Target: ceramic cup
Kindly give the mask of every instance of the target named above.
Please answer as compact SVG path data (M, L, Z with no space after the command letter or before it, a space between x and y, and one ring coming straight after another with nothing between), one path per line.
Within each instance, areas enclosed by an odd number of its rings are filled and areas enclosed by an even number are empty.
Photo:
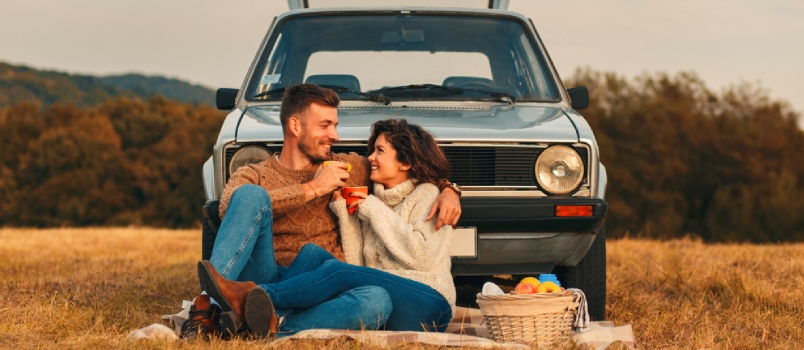
M344 197L346 200L347 207L356 200L361 198L360 197L352 196L352 193L357 192L361 192L367 195L368 193L368 186L357 186L355 187L344 187L341 189ZM351 214L356 213L357 207L352 208L348 208L348 213Z
M323 164L324 168L325 167L329 165L340 163L343 163L339 161L324 161ZM344 163L348 166L347 167L346 171L349 172L351 171L352 167L350 163Z

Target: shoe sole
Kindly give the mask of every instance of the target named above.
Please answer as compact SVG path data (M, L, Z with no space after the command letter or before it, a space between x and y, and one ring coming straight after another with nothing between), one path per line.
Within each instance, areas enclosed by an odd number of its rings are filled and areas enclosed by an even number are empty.
M257 287L250 291L246 300L245 315L246 321L253 335L260 337L270 337L274 336L277 319L275 315L274 307L269 295L264 289ZM273 328L271 323L274 323Z
M201 286L214 300L218 302L222 310L220 321L222 325L222 331L227 332L232 335L236 334L243 322L236 315L233 307L227 299L223 297L221 290L218 284L209 269L204 261L200 261L198 264L198 275Z

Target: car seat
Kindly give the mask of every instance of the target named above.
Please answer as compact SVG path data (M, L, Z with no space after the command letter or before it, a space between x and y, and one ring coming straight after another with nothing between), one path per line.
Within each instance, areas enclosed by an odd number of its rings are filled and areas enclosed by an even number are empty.
M449 87L454 87L487 91L504 92L515 98L521 97L521 94L515 86L502 87L495 84L491 79L479 77L465 76L453 76L445 78L442 85Z
M495 85L493 81L487 78L476 77L468 76L451 76L444 79L442 85L447 87L469 85L479 85L491 87L494 87Z
M306 78L306 83L313 83L319 85L339 86L344 87L351 91L360 91L360 85L359 81L356 77L352 75L340 74L323 74L321 75L312 75Z

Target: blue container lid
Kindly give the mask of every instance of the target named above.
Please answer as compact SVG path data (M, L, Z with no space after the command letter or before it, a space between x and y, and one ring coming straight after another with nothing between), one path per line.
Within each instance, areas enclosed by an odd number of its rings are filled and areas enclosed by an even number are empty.
M556 284L556 285L561 286L561 285L557 278L555 274L540 274L538 280L539 278L540 283L544 283L545 282L550 281Z

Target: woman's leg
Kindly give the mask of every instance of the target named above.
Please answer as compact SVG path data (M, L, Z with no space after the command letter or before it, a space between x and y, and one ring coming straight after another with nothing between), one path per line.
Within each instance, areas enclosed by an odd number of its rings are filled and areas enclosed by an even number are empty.
M361 286L343 292L326 301L308 308L295 309L291 308L280 308L273 311L279 316L284 316L278 331L279 336L288 336L304 330L316 328L350 329L350 330L377 329L385 323L392 310L392 306L389 295L384 289L374 286ZM298 276L303 279L310 278L319 278L316 274L310 273L318 268L325 262L331 260L337 261L333 255L324 249L312 243L304 245L297 256L288 268L280 274L280 282ZM256 334L268 334L274 331L270 329L270 322L269 316L261 312L249 313L250 321L250 326Z
M312 243L307 243L302 248L299 253L288 268L281 273L280 280L285 280L310 271L314 270L322 265L325 261L329 260L336 259L331 253L317 245Z
M375 330L384 325L392 311L392 305L388 292L377 286L364 286L351 289L321 304L305 309L296 311L286 315L280 325L278 331L278 337L288 336L304 330L318 328L361 330Z
M253 281L257 283L270 283L278 280L277 264L274 257L272 226L272 209L270 197L264 188L254 185L244 185L235 190L232 196L225 216L218 233L210 260L214 268L224 277L231 280L244 281Z
M393 310L386 323L386 328L392 330L409 330L414 331L431 330L444 331L452 316L450 306L442 295L427 285L375 269L347 264L336 260L327 260L319 268L273 284L263 284L259 286L267 291L276 308L309 308L323 303L333 297L348 290L363 286L377 286L387 291L391 299ZM341 310L340 312L350 312L350 310Z

